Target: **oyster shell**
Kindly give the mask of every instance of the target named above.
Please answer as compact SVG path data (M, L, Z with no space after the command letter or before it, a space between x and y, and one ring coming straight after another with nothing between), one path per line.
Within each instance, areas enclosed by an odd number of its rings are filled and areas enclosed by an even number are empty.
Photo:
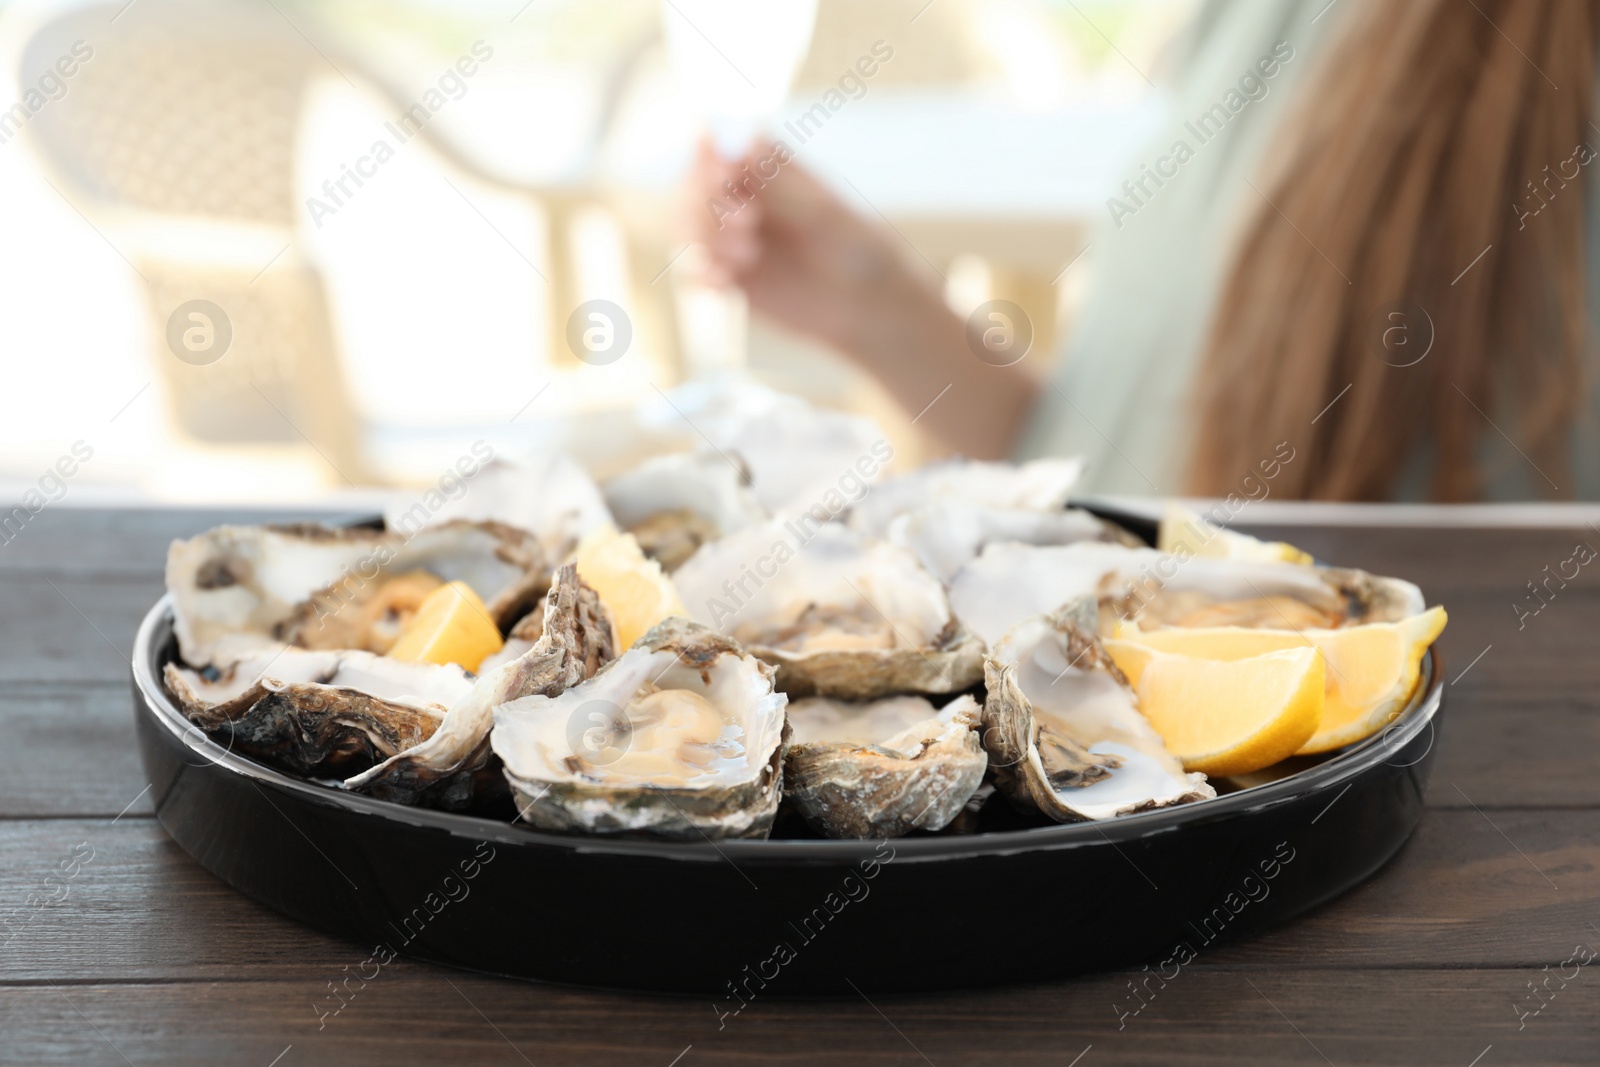
M479 664L479 673L486 674L497 667L520 657L535 645L544 632L544 618L548 602L548 596L541 598L535 609L516 622L508 633L500 650L489 655Z
M1397 621L1426 609L1420 590L1411 583L1351 569L1165 554L1152 549L1093 543L1045 546L995 542L957 573L950 585L950 602L965 623L991 645L1023 619L1056 611L1063 604L1084 596L1097 598L1106 625L1114 619L1137 620L1141 627L1238 625L1271 628L1334 628L1369 622Z
M697 396L689 385L677 390L670 417L674 420L691 419L717 452L739 457L749 470L752 490L761 504L773 514L792 515L824 510L831 516L840 515L893 458L894 450L880 427L870 418L814 405L802 399L743 382Z
M481 596L497 624L503 628L526 611L549 586L546 558L531 533L502 524L454 521L410 535L362 528L332 528L314 524L217 527L191 539L171 543L165 575L173 599L174 627L183 659L192 666L227 665L255 652L275 651L286 643L303 647L384 649L398 629L385 615L393 605L391 581L413 582L419 572L444 581L463 580Z
M552 697L588 678L615 657L614 628L596 593L579 578L574 563L561 567L545 605L540 636L526 652L483 673L468 694L451 704L435 731L369 770L345 780L345 788L404 803L460 808L490 792L503 792L503 779L490 764L490 735L497 705L535 694Z
M485 796L484 786L504 793L503 779L489 763L488 737L494 705L534 692L553 694L587 677L613 656L612 627L597 599L570 564L563 568L548 601L542 636L526 653L476 677L456 665L403 662L357 650L306 650L291 646L249 655L224 670L199 670L167 664L166 681L188 719L232 751L270 761L307 776L345 778L344 787L402 803L461 808Z
M901 514L889 522L886 539L910 549L930 572L946 584L990 543L1013 542L1035 545L1057 545L1084 542L1103 542L1141 548L1143 544L1133 534L1086 511L1074 508L1050 511L995 507L967 500L947 499Z
M781 790L786 698L773 690L773 668L746 654L736 643L687 619L673 617L656 626L633 647L593 677L556 696L533 695L494 708L493 750L499 755L523 819L535 827L562 832L635 833L686 840L766 836L775 814Z
M882 484L851 507L848 522L853 528L877 536L885 536L893 519L935 503L956 500L995 509L1058 512L1064 508L1069 494L1083 470L1083 460L1047 458L1019 464L958 459L930 465Z
M749 473L736 468L729 459L714 453L681 453L654 457L633 470L609 480L603 488L605 500L620 529L633 534L647 556L657 560L669 572L683 564L702 544L767 519L769 515L749 487Z
M1201 773L1186 773L1138 709L1135 694L1096 637L1096 608L1093 600L1080 600L1049 616L1031 618L1010 631L991 652L987 662L983 744L989 753L999 787L1014 801L1034 807L1055 821L1096 820L1213 797L1216 793Z
M388 506L384 512L386 528L410 537L427 528L451 521L499 522L534 534L548 559L558 561L567 558L581 536L612 519L598 489L584 468L563 453L553 453L512 461L498 458L484 465L457 496L449 500L429 489L420 500L414 497Z
M982 782L988 760L978 734L982 709L970 695L961 695L938 712L923 696L899 696L855 706L823 698L808 698L789 705L792 739L785 758L784 796L816 831L835 838L899 837L913 829L938 830L952 822Z
M819 695L859 700L901 693L950 693L969 688L981 679L983 646L952 613L942 585L904 548L863 536L838 523L819 523L804 519L774 520L705 546L673 576L687 608L698 620L736 638L755 655L779 667L779 687L791 696Z
M422 742L434 734L450 706L468 695L474 684L471 676L458 666L400 662L360 651L328 652L286 647L249 655L224 670L203 672L169 663L164 670L165 681L187 718L228 750L259 758L307 776L344 776Z

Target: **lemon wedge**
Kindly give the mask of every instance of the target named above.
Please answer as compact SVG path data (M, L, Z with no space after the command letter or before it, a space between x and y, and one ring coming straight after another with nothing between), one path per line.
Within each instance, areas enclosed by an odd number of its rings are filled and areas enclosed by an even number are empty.
M657 562L646 557L632 534L619 532L607 523L591 531L578 544L575 560L579 576L594 589L614 620L619 648L626 649L658 623L671 616L684 616L688 614L674 585Z
M1292 545L1282 542L1269 542L1216 525L1198 513L1177 503L1169 503L1158 526L1157 549L1163 552L1176 552L1182 545L1192 556L1257 561L1309 564L1314 562L1312 555Z
M1238 775L1270 766L1297 752L1317 730L1323 712L1326 684L1323 656L1315 647L1302 646L1235 660L1215 660L1144 649L1135 686L1140 709L1187 771L1199 771L1212 776Z
M454 663L475 672L486 657L502 649L503 639L479 595L463 581L452 581L436 589L424 598L388 653L391 658L415 662Z
M1422 656L1448 623L1444 608L1438 607L1394 623L1377 623L1339 629L1275 630L1232 627L1166 629L1145 633L1124 624L1106 645L1113 659L1135 685L1148 659L1167 652L1213 660L1232 661L1297 647L1316 647L1326 660L1326 697L1320 726L1297 754L1316 754L1351 744L1379 731L1405 708L1420 681Z

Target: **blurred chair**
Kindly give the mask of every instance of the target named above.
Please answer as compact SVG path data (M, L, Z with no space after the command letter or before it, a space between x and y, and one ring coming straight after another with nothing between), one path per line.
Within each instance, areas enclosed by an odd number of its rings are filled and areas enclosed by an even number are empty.
M407 97L348 55L311 42L279 9L233 0L139 0L61 12L26 31L20 50L20 83L30 85L81 41L94 52L66 82L67 92L28 118L25 131L53 184L128 259L143 279L152 321L156 371L181 440L215 448L314 450L348 483L372 481L371 466L363 460L362 423L341 370L323 278L305 252L295 172L298 126L308 82L335 72L366 83L403 110ZM547 219L548 355L553 364L569 358L564 339L565 319L576 302L570 230L584 209L605 206L602 195L580 188L538 189L489 175L430 126L423 139L451 165L478 182L527 197ZM232 347L218 362L194 366L167 353L168 319L180 304L206 299L222 308L232 323ZM629 242L638 308L636 331L675 363L676 331L669 292L640 286L662 251L636 235Z
M181 442L266 452L316 449L347 482L364 481L359 425L335 352L322 279L302 253L297 235L294 160L301 94L323 61L269 11L239 5L157 2L119 13L119 6L89 6L62 14L34 30L21 52L21 83L31 84L82 41L94 52L68 80L66 94L39 111L25 126L30 140L57 189L130 261L145 283L158 379ZM190 365L167 351L167 321L180 304L206 299L221 307L232 325L232 342L224 357L207 365Z

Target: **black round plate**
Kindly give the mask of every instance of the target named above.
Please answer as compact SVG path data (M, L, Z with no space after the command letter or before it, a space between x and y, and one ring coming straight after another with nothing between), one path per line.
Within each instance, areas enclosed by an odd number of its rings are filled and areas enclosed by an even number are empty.
M140 626L132 661L137 734L159 821L178 844L228 884L287 916L371 948L377 961L398 954L500 975L581 985L710 995L728 1013L756 996L852 994L848 981L881 992L946 989L1047 979L1145 961L1159 971L1183 965L1214 941L1277 923L1337 896L1371 875L1399 849L1420 819L1442 699L1440 660L1431 652L1417 697L1388 730L1304 770L1207 801L1100 822L875 841L743 840L690 844L551 835L493 819L406 807L303 781L227 751L187 722L158 679L173 650L170 601L162 599Z

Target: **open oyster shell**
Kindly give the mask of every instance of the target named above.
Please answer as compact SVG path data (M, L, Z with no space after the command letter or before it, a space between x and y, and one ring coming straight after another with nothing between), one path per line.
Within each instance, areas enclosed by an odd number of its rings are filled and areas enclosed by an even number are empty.
M574 563L561 567L545 605L541 636L525 653L484 673L465 697L452 704L435 731L424 739L345 782L346 788L403 803L458 808L487 794L503 792L503 780L490 765L490 742L495 706L534 694L552 697L594 675L599 668L615 658L614 627L596 593L579 578Z
M784 515L819 514L830 517L840 515L894 458L894 451L880 427L870 418L824 407L745 381L726 380L715 383L691 383L674 390L667 416L676 423L688 418L715 452L737 457L749 470L751 487L760 503L771 513Z
M1013 801L1034 807L1056 821L1097 820L1216 796L1203 774L1185 772L1138 709L1135 694L1096 637L1096 606L1092 600L1080 600L1049 616L1029 619L1012 630L993 648L987 662L983 742L994 766L998 785Z
M746 654L736 643L687 619L673 617L659 624L623 655L589 679L556 696L531 695L497 706L491 739L524 820L535 827L561 832L632 833L684 840L767 836L781 792L786 698L773 690L773 668Z
M432 500L432 491L391 505L384 510L386 527L409 537L423 529L452 521L499 522L534 534L548 559L558 561L568 557L581 536L612 520L596 485L581 465L562 453L549 454L514 460L497 459L485 464L453 499Z
M818 833L837 838L898 837L914 829L939 830L951 823L982 782L988 760L978 734L982 709L970 695L961 695L938 712L923 696L891 697L860 706L821 698L808 698L789 705L792 739L785 758L784 797Z
M687 609L700 621L738 639L753 654L779 667L778 686L792 697L819 695L860 700L901 693L953 693L974 685L982 676L983 646L953 614L941 584L904 548L865 537L837 523L818 523L802 518L754 526L703 548L673 576Z
M604 484L604 498L619 528L634 535L646 555L656 560L669 572L680 566L703 544L768 518L768 513L749 486L749 475L724 456L713 453L682 453L655 457Z
M1082 472L1084 462L1075 458L1066 459L1046 458L1019 464L956 459L930 465L879 485L851 507L848 520L851 527L874 536L886 536L890 523L896 518L934 504L953 500L995 509L1058 512L1065 507L1069 493Z
M888 524L887 540L910 549L928 570L948 585L961 568L978 556L989 543L1011 542L1035 545L1059 545L1083 542L1104 542L1132 547L1144 546L1133 534L1084 510L1073 508L1045 511L1020 508L1002 508L962 499L942 500L899 515Z
M1231 625L1289 629L1328 628L1403 619L1426 609L1420 590L1412 583L1349 569L1166 554L1153 549L1093 543L1045 546L995 542L957 573L950 585L950 602L965 623L991 645L1013 626L1034 615L1047 614L1080 596L1097 599L1106 625L1116 618L1138 622L1142 628Z
M225 666L253 653L278 650L286 643L303 647L385 649L378 643L384 594L392 579L423 572L442 581L463 580L481 596L495 622L503 628L528 610L550 585L546 557L531 533L499 523L452 521L409 535L361 528L332 528L314 524L216 527L194 538L171 543L165 577L174 602L174 627L183 659L192 666Z
M534 692L553 694L587 677L614 655L612 626L593 591L583 584L570 564L563 568L549 597L542 638L525 654L477 677L455 665L403 662L361 651L306 650L290 646L246 656L225 670L197 670L170 663L164 670L167 683L188 719L230 750L269 761L308 776L345 778L344 787L399 802L457 809L505 788L497 769L489 767L488 734L494 705Z
M245 657L224 670L203 672L169 663L164 670L165 681L187 718L228 750L264 760L308 776L342 776L421 743L434 734L452 704L465 698L475 685L470 674L456 666L401 662L359 651L336 652L281 648Z

